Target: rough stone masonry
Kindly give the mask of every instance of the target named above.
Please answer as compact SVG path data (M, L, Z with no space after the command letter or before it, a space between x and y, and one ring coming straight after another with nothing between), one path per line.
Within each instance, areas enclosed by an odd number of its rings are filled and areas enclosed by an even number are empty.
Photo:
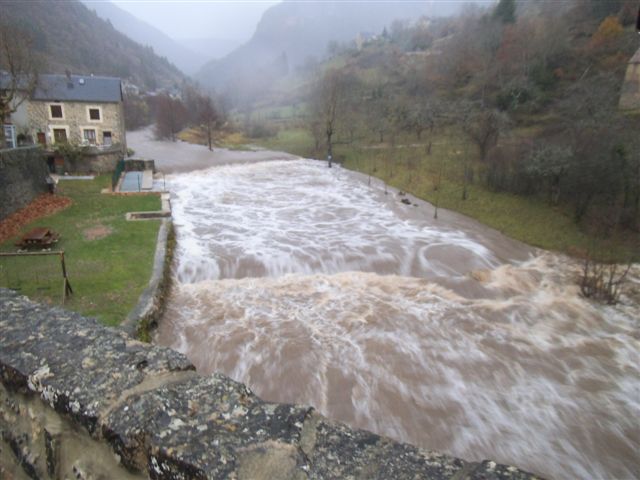
M49 173L41 151L38 147L24 147L20 148L0 150L0 221L28 204L38 195L48 191L46 179Z
M184 356L172 350L138 342L121 331L100 325L97 321L60 309L37 304L11 291L0 288L0 478L31 479L267 479L371 479L532 480L534 475L489 461L474 463L420 449L332 421L308 407L264 402L243 385L219 374L203 378Z

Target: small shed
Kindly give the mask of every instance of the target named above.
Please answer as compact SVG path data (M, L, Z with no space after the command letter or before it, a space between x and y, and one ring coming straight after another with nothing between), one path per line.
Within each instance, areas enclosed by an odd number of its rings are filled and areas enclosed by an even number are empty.
M620 110L640 110L640 47L629 61L620 95L619 106Z

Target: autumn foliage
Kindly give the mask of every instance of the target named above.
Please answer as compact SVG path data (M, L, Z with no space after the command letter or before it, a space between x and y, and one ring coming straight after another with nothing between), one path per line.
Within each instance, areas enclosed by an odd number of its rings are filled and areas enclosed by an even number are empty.
M592 35L589 46L593 50L616 48L618 41L624 33L624 30L617 17L612 15L604 19L599 26L596 32Z
M26 225L40 218L48 216L53 214L68 207L72 204L72 200L66 197L48 194L41 194L29 204L25 207L15 212L0 222L0 243L19 234L20 230Z

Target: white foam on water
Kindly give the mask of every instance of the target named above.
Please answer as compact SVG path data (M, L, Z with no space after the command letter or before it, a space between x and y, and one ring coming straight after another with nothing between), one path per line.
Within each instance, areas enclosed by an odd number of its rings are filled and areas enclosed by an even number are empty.
M436 228L426 222L409 221L399 218L386 202L375 197L371 189L334 169L328 169L319 162L304 161L266 162L249 165L234 165L168 177L168 182L175 195L172 203L179 233L178 255L180 259L178 278L183 282L195 282L207 279L279 276L291 273L307 274L352 271L365 271L412 276L447 276L464 275L469 269L496 266L499 262L486 247L456 229ZM443 263L433 251L456 247L457 254L466 261L462 271Z
M582 299L574 283L577 267L561 256L546 254L524 261L503 262L499 244L482 243L470 232L429 221L427 216L392 208L391 200L338 168L329 170L319 162L295 161L224 167L169 177L178 237L176 282L157 340L187 354L201 372L221 371L247 384L265 399L310 404L331 417L427 448L477 460L490 458L554 478L631 478L639 476L640 353L638 306L627 298L617 307L602 307Z

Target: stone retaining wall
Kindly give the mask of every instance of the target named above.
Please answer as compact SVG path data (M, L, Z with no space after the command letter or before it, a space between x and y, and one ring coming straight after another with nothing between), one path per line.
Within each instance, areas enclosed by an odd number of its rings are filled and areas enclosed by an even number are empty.
M38 194L49 191L45 180L49 172L40 147L20 147L22 148L0 150L0 220L30 203Z
M0 478L60 479L127 479L140 478L163 479L439 479L530 480L533 475L489 461L474 463L404 445L365 431L355 430L321 416L311 407L264 402L243 385L219 374L202 378L184 356L169 349L137 342L120 330L108 328L77 314L36 304L8 290L0 291Z
M156 172L155 165L155 160L139 159L125 159L124 171L138 171L151 170L155 173Z
M100 149L92 147L84 147L80 156L75 161L70 158L65 158L64 170L76 174L101 173L110 173L114 171L119 160L123 159L123 154L120 145L114 145L113 147Z
M121 325L120 328L130 335L145 341L150 341L150 333L156 326L164 310L165 300L170 284L170 275L175 239L173 225L170 219L163 219L159 229L151 278L149 284L140 297L136 305Z

